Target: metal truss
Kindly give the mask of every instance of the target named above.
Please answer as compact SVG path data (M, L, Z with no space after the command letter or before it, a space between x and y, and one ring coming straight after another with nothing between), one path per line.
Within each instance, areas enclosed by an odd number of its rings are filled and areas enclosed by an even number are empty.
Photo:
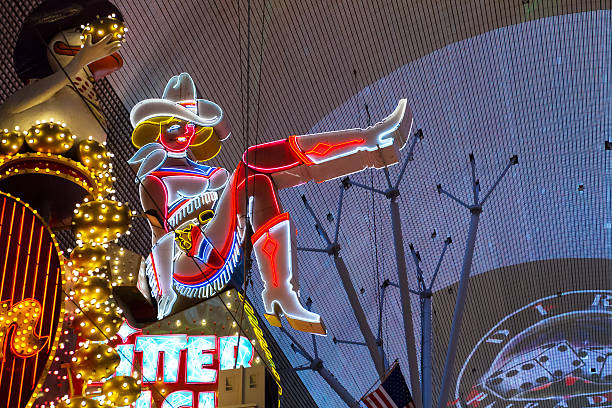
M389 200L399 285L402 301L402 310L407 352L409 361L410 379L415 401L419 404L421 400L418 366L410 300L410 290L408 284L406 263L403 245L403 238L398 204L397 199L400 195L399 186L409 162L413 160L416 143L423 138L423 133L420 128L413 136L396 182L392 183L388 168L383 168L388 187L384 191L355 182L348 177L343 179L340 186L340 192L333 239L331 240L306 198L302 196L305 207L312 217L315 223L315 228L326 244L325 249L297 247L301 251L325 253L333 257L336 268L365 342L334 339L335 343L339 343L366 346L379 376L382 380L388 368L382 340L382 310L384 290L381 294L381 301L379 309L378 338L375 337L370 327L351 280L350 275L345 263L339 254L340 248L338 238L345 191L352 186L358 187L384 196Z
M384 350L382 338L382 321L385 295L389 287L394 287L400 290L405 343L409 366L410 385L416 407L430 408L434 406L432 383L433 370L432 363L432 300L433 286L439 273L445 253L452 242L450 237L446 238L435 269L429 283L425 282L424 273L420 266L421 256L411 243L408 247L415 266L417 290L409 289L406 258L398 200L400 193L399 187L409 162L413 160L416 143L424 138L421 128L413 136L405 159L402 164L397 180L393 184L388 168L383 168L386 181L386 189L375 188L354 181L347 177L341 181L339 199L332 240L325 230L305 196L301 197L315 224L315 228L325 243L325 248L312 248L298 247L299 251L322 253L332 256L338 273L363 337L364 341L333 338L334 343L367 347L378 375L382 379L388 368L388 362ZM338 239L345 191L353 186L384 196L389 200L398 282L384 281L381 286L378 316L377 337L373 334L357 295L345 263L340 254ZM484 204L512 166L518 164L518 157L514 155L484 197L480 199L480 183L476 176L476 165L474 155L470 153L473 204L462 201L438 185L438 193L447 196L470 211L470 220L457 297L437 408L446 408L450 390L451 380L468 289L468 284L474 252L478 225ZM293 350L308 360L309 364L294 368L299 371L309 369L318 372L350 407L359 406L357 402L329 371L325 369L317 351L316 340L313 335L314 358L303 348L290 333L281 329L291 339ZM410 299L410 293L420 297L421 337L420 376ZM309 298L308 307L312 304Z
M459 281L459 287L454 310L449 342L446 356L441 388L439 393L438 408L446 408L448 402L457 348L468 289L471 269L475 246L478 225L484 204L509 170L511 166L518 164L518 156L515 155L510 158L508 163L484 197L480 200L479 195L481 190L479 181L476 175L476 165L474 155L470 153L469 157L471 169L472 189L473 200L471 205L464 202L442 188L440 184L437 187L438 193L445 195L462 206L469 210L471 215L461 273Z
M318 353L317 342L316 336L312 334L312 343L314 352L314 356L307 351L290 332L281 327L281 332L290 339L292 343L291 346L292 350L306 359L308 363L304 365L292 368L292 370L297 371L311 370L318 373L348 406L352 408L359 408L361 407L359 403L346 389L332 373L324 366L323 362ZM306 307L309 311L313 302L309 297L306 303Z

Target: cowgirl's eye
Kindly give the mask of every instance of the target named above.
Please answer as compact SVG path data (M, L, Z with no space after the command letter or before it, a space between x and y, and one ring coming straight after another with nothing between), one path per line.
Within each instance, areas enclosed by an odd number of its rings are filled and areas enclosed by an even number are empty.
M169 132L173 132L178 130L179 128L180 130L180 125L176 124L175 124L171 126L166 130Z

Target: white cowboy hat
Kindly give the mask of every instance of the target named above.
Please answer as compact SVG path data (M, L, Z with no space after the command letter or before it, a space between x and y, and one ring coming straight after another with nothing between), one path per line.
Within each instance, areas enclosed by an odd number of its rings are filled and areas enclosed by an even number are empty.
M229 122L225 118L222 110L216 103L203 99L196 99L196 89L192 77L187 73L182 73L171 78L166 86L161 99L147 99L136 104L132 109L130 115L131 124L134 128L140 123L153 117L162 116L170 116L190 122L200 126L213 127L215 133L219 140L225 140L230 134Z

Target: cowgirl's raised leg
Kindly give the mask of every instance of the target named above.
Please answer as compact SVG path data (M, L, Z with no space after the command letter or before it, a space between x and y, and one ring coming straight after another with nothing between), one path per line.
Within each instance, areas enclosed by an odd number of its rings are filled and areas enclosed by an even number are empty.
M266 173L274 180L276 188L281 189L291 187L311 181L321 182L354 173L369 167L380 168L398 163L400 150L404 147L410 133L413 121L412 113L407 105L406 100L402 98L393 113L381 121L365 129L359 128L295 136L291 136L287 139L250 147L243 157L243 161L254 171Z

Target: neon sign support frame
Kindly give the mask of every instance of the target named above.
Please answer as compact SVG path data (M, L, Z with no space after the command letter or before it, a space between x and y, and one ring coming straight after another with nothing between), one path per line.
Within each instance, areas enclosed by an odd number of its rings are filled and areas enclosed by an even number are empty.
M431 282L427 286L423 280L423 274L418 264L420 260L419 254L410 246L412 256L417 268L418 291L409 289L398 199L400 194L399 187L409 162L413 160L416 142L423 139L423 131L419 128L413 136L408 152L395 183L392 182L387 166L383 168L387 186L385 190L375 188L353 181L348 177L342 178L333 242L328 236L306 198L302 196L306 208L314 220L316 229L327 245L326 249L297 247L301 251L325 253L334 257L335 264L363 335L365 342L334 339L334 343L350 344L368 347L373 361L379 373L382 364L382 378L388 366L382 343L382 313L385 291L390 286L400 288L404 328L409 366L411 389L416 407L432 408L432 372L431 357L432 349L431 302L432 288L440 268L443 257L452 240L447 238ZM340 249L338 238L344 192L351 185L384 196L389 200L397 268L399 283L392 283L387 280L382 284L378 324L378 337L375 339L365 317L343 260L338 254ZM469 154L472 172L473 205L469 205L458 199L438 186L438 193L446 195L471 211L471 218L459 289L454 314L438 408L445 408L450 388L450 373L454 364L457 343L467 291L469 277L474 250L477 228L482 206L512 166L518 164L518 157L514 155L482 200L479 200L479 182L476 177L475 160L473 154ZM411 293L419 296L421 300L421 338L422 342L421 355L422 378L419 374L411 307L409 298ZM299 353L306 357L301 349L293 350ZM342 397L341 393L335 390Z
M387 167L383 168L389 188L385 191L372 188L359 183L352 182L348 176L341 180L340 193L333 242L328 236L308 202L305 196L301 196L306 207L315 222L315 227L328 246L324 249L297 247L300 251L321 252L333 256L335 265L365 341L364 343L336 339L335 342L367 346L379 377L383 378L387 370L387 366L380 328L378 338L375 338L356 293L344 260L339 255L340 246L338 240L344 197L344 191L353 185L384 195L391 200L391 210L398 267L398 273L400 277L400 291L403 285L406 290L402 292L402 305L410 368L410 376L415 395L415 400L420 400L418 376L418 363L414 338L414 333L407 280L405 260L403 256L403 250L398 251L398 247L403 241L399 216L399 208L395 200L399 195L398 188L409 162L413 160L416 143L423 138L420 128L413 136L405 159L403 163L396 183L392 184ZM406 280L405 285L401 284L402 276Z

